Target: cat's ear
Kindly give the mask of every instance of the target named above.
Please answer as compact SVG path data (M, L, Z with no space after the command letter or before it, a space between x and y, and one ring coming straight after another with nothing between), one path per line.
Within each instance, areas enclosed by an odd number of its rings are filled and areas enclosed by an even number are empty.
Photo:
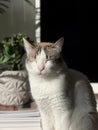
M29 56L33 53L34 49L33 50L34 46L29 43L24 37L23 39L24 45L27 55L28 56Z
M59 53L63 50L62 49L64 42L64 37L61 37L60 39L56 41L54 45L55 45L56 48Z

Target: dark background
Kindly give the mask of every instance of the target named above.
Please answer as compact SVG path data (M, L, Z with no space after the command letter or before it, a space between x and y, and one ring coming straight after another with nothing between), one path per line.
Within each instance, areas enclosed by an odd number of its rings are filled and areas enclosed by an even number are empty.
M63 55L66 62L68 66L72 68L80 71L87 75L90 81L94 82L98 82L98 46L97 48L98 40L98 5L96 1L70 0L41 0L41 41L55 42L57 40L61 37L64 36L65 41L64 46Z

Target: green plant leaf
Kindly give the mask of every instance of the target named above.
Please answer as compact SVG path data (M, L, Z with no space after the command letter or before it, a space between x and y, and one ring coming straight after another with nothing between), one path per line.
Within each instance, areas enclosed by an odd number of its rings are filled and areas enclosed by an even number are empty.
M9 70L18 70L22 69L22 58L25 52L24 50L23 41L23 37L25 38L29 38L25 35L27 34L19 33L17 34L12 35L14 36L4 38L0 43L0 64L2 63L3 65L3 63L7 65Z

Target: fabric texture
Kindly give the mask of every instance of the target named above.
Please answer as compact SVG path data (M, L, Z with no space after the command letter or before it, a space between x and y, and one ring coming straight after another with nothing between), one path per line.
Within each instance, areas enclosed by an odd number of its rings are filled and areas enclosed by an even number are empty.
M31 97L29 83L28 81L28 77L26 71L2 71L4 72L0 72L0 104L9 105L19 105L24 104L29 101Z

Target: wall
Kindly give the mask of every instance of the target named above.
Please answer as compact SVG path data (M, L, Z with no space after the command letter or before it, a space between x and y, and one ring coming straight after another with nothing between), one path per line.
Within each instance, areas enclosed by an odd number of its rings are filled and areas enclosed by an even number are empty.
M29 3L25 2L25 0L9 0L11 1L7 4L9 7L10 8L6 9L6 13L5 13L1 15L0 13L0 40L4 38L5 37L13 35L15 33L22 32L27 34L32 40L36 40L35 29L36 31L35 21L35 17L37 10L34 8L36 8L35 5L36 6L35 2L36 2L35 0L31 0L31 1L33 5L33 6L28 4Z

